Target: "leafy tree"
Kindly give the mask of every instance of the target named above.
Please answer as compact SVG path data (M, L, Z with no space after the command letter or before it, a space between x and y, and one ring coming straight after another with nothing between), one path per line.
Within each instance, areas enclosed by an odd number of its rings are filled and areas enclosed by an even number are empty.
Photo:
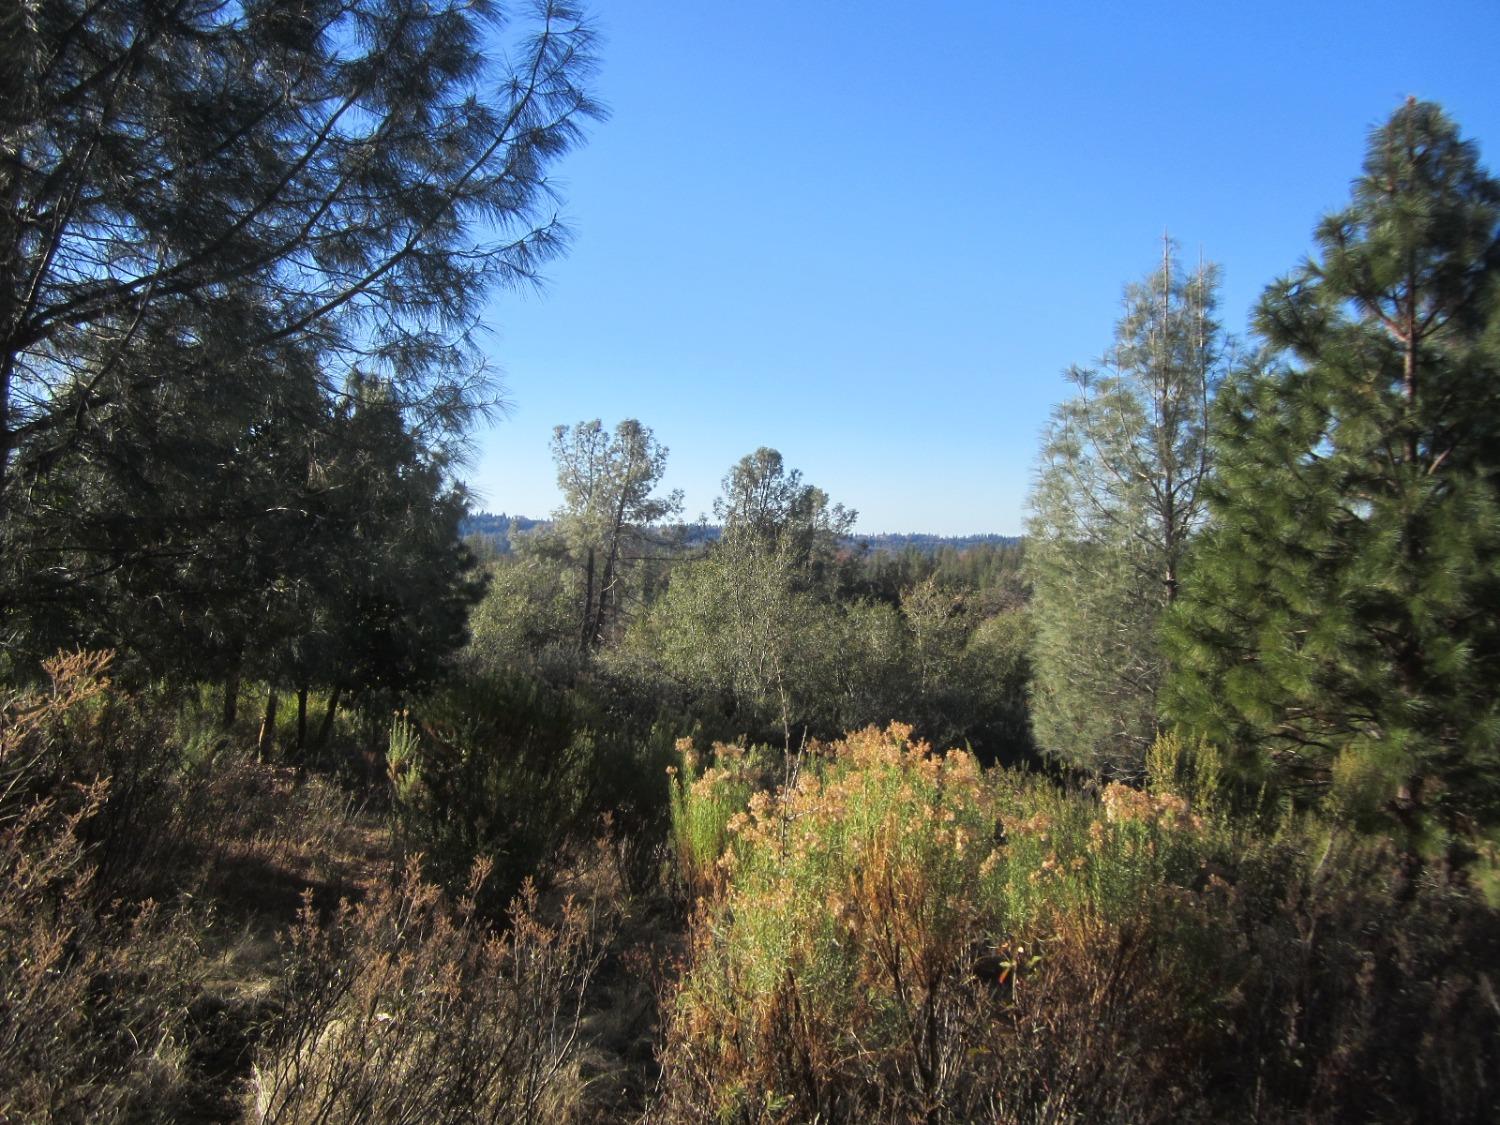
M652 526L682 509L680 490L663 497L652 496L665 469L668 449L657 443L650 428L631 418L619 423L611 435L598 420L554 428L552 451L565 504L556 514L556 528L582 566L583 580L580 640L585 650L597 647L603 640L610 613L618 603L620 572L630 545L645 542Z
M781 454L776 450L763 446L739 460L723 478L721 497L715 501L714 513L722 525L725 539L747 539L769 550L782 541L796 563L823 570L831 559L839 539L849 533L857 519L857 512L831 503L826 491L803 482L800 470L786 468Z
M900 607L910 638L919 696L925 697L952 678L957 657L970 630L963 598L940 587L932 577L913 585L902 592Z
M548 552L535 549L525 540L524 545L509 555L494 559L487 565L487 591L470 618L471 639L464 657L475 670L489 675L513 669L535 669L556 679L569 679L578 658L576 607L579 599L571 579L573 571Z
M825 613L823 603L811 591L831 557L838 538L851 528L858 514L831 503L824 490L803 482L800 470L787 468L779 451L763 446L734 464L722 480L722 494L713 507L724 531L713 553L715 631L723 640L736 696L759 704L772 703L786 748L791 749L793 722L807 724L820 680L813 661L822 648L806 642Z
M1029 668L1027 654L1030 644L1027 611L1017 606L987 613L978 589L944 585L934 576L904 590L900 600L900 621L904 629L899 682L889 690L884 713L873 716L875 722L888 721L896 714L905 717L938 745L969 744L984 760L1013 762L1029 754L1031 748L1026 703Z
M738 733L779 738L790 748L799 732L838 734L837 716L850 716L854 700L868 697L869 678L853 670L866 651L877 663L900 627L892 614L865 614L857 623L833 601L830 585L817 579L819 560L831 560L833 540L855 517L784 465L780 454L764 447L731 467L714 509L724 524L722 535L701 554L677 560L666 587L615 656L615 666L628 674L657 677L695 712L727 715Z
M1178 594L1186 544L1204 515L1201 487L1209 464L1205 439L1209 401L1228 361L1229 345L1215 318L1218 271L1208 264L1185 274L1166 242L1161 267L1125 291L1125 313L1116 327L1115 342L1098 369L1076 367L1067 372L1078 393L1055 410L1041 450L1026 559L1033 586L1035 675L1034 720L1038 744L1076 766L1112 773L1137 774L1156 732L1157 696L1165 669L1157 641L1158 618Z
M187 630L241 619L242 596L215 605L205 591L229 589L237 538L284 540L285 506L262 506L261 483L287 484L285 467L309 464L298 448L330 418L356 369L380 381L422 449L449 449L492 394L469 335L491 283L526 283L563 241L545 171L600 111L581 86L591 71L591 32L567 2L538 2L513 28L487 0L308 0L301 4L50 0L3 16L8 54L0 115L0 413L0 605L12 639L43 624L82 637L121 608L111 598L161 599ZM97 493L116 502L101 528L86 500Z
M728 708L752 734L775 728L789 748L792 743L792 726L806 719L806 709L820 679L808 666L817 653L803 641L824 607L796 585L797 568L785 546L758 547L741 537L722 540L706 558L680 566L653 612L655 657L670 676L698 695L721 696Z
M969 742L981 760L1010 764L1032 760L1035 752L1027 697L1031 676L1032 624L1028 607L1014 607L982 619L967 638L961 664L959 684L967 689L961 714L962 721L952 742Z
M1212 435L1218 475L1209 494L1211 525L1172 623L1170 713L1186 727L1237 749L1247 771L1320 792L1332 785L1349 809L1392 812L1416 833L1430 811L1451 825L1471 816L1493 823L1500 809L1500 504L1496 458L1500 445L1500 320L1496 278L1500 268L1500 186L1480 165L1477 151L1435 104L1408 101L1372 137L1350 206L1318 225L1318 257L1264 293L1255 320L1271 351L1271 369L1239 378L1221 394Z

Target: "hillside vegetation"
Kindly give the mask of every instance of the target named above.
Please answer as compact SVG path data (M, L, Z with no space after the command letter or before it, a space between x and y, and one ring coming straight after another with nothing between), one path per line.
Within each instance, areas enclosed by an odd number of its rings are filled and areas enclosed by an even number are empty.
M286 5L47 4L3 24L15 42L0 258L0 1121L1492 1122L1500 1108L1500 186L1438 106L1408 100L1373 135L1348 207L1318 224L1314 257L1264 292L1252 342L1234 342L1218 323L1216 269L1183 270L1172 245L1126 296L1112 348L1078 369L1042 440L1026 538L854 537L857 516L764 446L727 465L711 528L680 525L682 496L660 489L669 451L639 419L558 425L551 445L562 505L494 550L456 477L466 434L495 399L471 337L493 284L527 285L563 243L547 171L594 120L592 30L570 3L543 3L507 23L488 5L353 0Z

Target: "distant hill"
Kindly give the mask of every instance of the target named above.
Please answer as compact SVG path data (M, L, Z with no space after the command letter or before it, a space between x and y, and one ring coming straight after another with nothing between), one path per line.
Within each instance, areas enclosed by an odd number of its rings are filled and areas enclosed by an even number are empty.
M845 540L846 546L866 549L873 553L895 554L910 550L933 555L944 549L962 550L979 546L1014 547L1022 543L1022 537L988 533L959 536L912 533L884 533L850 536ZM514 537L550 527L552 521L502 513L477 513L467 517L459 527L462 536L481 540L498 554L509 554L513 548ZM684 544L692 546L716 541L722 531L718 526L709 524L691 524L684 527Z
M852 544L864 544L875 553L898 553L908 550L914 550L926 554L933 554L944 549L962 550L980 546L1003 548L1020 546L1023 537L988 533L959 536L943 536L925 533L881 533L877 534L851 536L848 541Z
M533 519L523 516L482 512L467 516L460 524L460 535L465 539L478 539L499 554L509 554L513 547L512 536L550 527L552 521Z

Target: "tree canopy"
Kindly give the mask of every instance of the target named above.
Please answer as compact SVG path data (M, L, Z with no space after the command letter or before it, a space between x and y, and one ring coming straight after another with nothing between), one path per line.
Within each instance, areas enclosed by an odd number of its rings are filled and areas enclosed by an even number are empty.
M164 655L199 674L230 669L242 656L274 650L279 620L375 620L336 608L371 592L370 568L326 566L327 528L354 529L373 555L428 541L412 518L424 509L447 527L443 584L459 583L452 463L471 419L496 399L496 388L471 338L485 296L495 284L527 284L566 241L546 171L602 112L584 88L593 68L591 30L568 2L534 3L515 16L495 3L356 0L242 4L47 1L6 19L7 83L0 110L0 436L0 604L10 652L43 655L58 643L110 644L154 664ZM350 446L368 438L391 455L386 461ZM431 552L398 567L414 573L436 563ZM333 575L356 585L331 601ZM361 479L340 474L357 461Z
M1186 727L1239 750L1245 769L1321 793L1329 789L1352 810L1392 813L1418 831L1425 812L1437 811L1442 821L1500 816L1500 517L1496 453L1500 448L1500 308L1500 185L1482 168L1475 148L1435 105L1410 100L1373 134L1350 206L1319 224L1317 258L1266 290L1256 321L1269 346L1268 369L1236 378L1221 395L1211 436L1218 472L1209 492L1210 524L1170 630L1176 664L1168 712Z
M556 529L583 571L583 586L580 641L586 649L600 644L611 613L619 601L618 583L629 545L641 543L656 523L680 511L682 503L680 490L661 497L653 494L665 469L668 449L657 442L651 429L633 418L620 422L610 434L597 419L554 428L552 450L564 503L556 514Z

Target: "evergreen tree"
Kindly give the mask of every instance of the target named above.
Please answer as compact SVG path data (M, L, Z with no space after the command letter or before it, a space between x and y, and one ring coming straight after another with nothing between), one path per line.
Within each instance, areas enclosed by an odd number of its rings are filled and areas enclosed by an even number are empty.
M668 449L657 442L651 429L632 418L619 423L611 435L598 419L553 429L552 452L565 505L555 513L556 529L583 571L580 640L583 649L596 648L603 640L610 617L620 600L619 580L631 546L643 544L652 526L681 510L680 490L661 498L653 495L666 466Z
M77 410L76 427L59 440L40 430L27 434L18 447L18 462L34 467L23 504L12 507L4 526L9 549L0 556L0 588L12 594L5 618L9 654L37 659L75 643L122 650L117 672L135 668L153 677L228 675L248 648L256 649L278 629L262 599L293 552L312 443L328 417L317 362L306 350L284 342L236 356L237 346L220 336L245 323L238 318L204 324L190 345L174 331L144 326L136 346L115 365L122 384L110 404L84 405L84 387L59 388L54 405Z
M1210 492L1211 523L1167 635L1176 666L1168 696L1170 714L1186 727L1237 750L1245 770L1318 793L1332 787L1349 810L1392 813L1417 833L1435 812L1450 825L1472 816L1492 823L1500 814L1500 431L1500 319L1496 308L1500 245L1500 185L1482 169L1476 150L1436 105L1409 101L1373 134L1351 205L1317 227L1318 257L1267 290L1256 314L1272 366L1237 379L1219 398L1212 439L1217 475Z
M858 518L857 511L832 503L826 491L803 481L800 469L787 469L780 451L762 446L736 463L722 479L722 495L714 503L715 516L722 523L724 539L746 549L785 553L789 562L803 573L803 582L815 582L826 575L841 538L849 534Z
M1167 241L1160 269L1125 290L1126 313L1116 327L1115 343L1098 369L1074 368L1067 373L1078 394L1056 409L1043 441L1025 563L1033 585L1034 647L1033 721L1039 746L1079 768L1129 775L1138 772L1156 732L1158 693L1165 669L1157 638L1160 615L1179 593L1180 570L1188 540L1201 521L1208 404L1228 359L1229 345L1215 318L1217 269L1205 264L1189 275L1174 261Z
M303 458L281 498L277 539L256 542L261 584L222 590L222 597L238 593L257 617L235 635L245 641L241 666L269 682L272 695L286 688L295 693L298 717L295 755L308 746L308 699L314 689L323 689L329 697L316 741L324 740L339 704L377 693L383 703L431 683L443 671L445 658L465 643L467 615L483 590L470 553L457 534L468 503L463 490L449 482L442 460L416 440L386 382L353 378L342 402L302 444Z
M0 626L7 644L53 639L119 644L131 636L103 626L131 616L129 600L163 607L136 648L182 654L201 622L219 630L239 615L239 606L189 605L225 578L238 541L280 537L293 509L263 502L261 484L287 485L286 468L308 461L296 448L332 416L352 372L367 372L388 387L413 438L434 455L460 441L467 422L494 397L470 335L493 282L526 284L564 241L545 171L600 111L581 86L592 70L590 29L566 0L543 0L514 22L491 0L308 0L297 4L46 0L0 16L7 54L0 87L0 461ZM248 463L261 450L275 463ZM270 440L269 425L291 428Z

